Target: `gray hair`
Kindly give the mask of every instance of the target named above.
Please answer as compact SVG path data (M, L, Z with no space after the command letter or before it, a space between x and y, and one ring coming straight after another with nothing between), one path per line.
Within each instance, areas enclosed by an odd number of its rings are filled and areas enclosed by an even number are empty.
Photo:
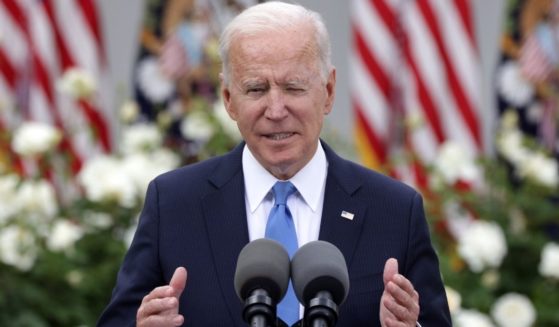
M290 4L278 1L271 1L249 7L231 21L227 26L223 32L220 39L219 49L222 63L223 82L227 85L229 82L229 51L234 38L239 35L249 35L269 31L277 31L288 28L305 24L311 25L314 29L315 45L317 48L321 68L322 78L326 80L332 66L331 59L331 46L328 33L322 18L318 13L305 8L296 4Z

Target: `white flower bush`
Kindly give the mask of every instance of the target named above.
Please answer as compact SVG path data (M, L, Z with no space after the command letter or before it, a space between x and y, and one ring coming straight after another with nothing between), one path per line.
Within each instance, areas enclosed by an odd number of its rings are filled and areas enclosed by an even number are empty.
M452 315L454 326L559 326L559 317L556 313L559 305L559 241L557 234L559 227L559 166L556 157L544 150L537 139L527 136L519 127L519 117L513 110L503 113L496 134L496 157L480 155L472 160L453 146L442 145L438 158L432 165L428 177L438 179L425 194L427 212L434 232L432 236L439 255L441 271L447 288L447 296ZM470 175L461 173L463 163L475 162L482 178L478 187L455 182L461 178Z
M136 205L142 200L150 181L158 175L175 168L180 164L180 158L168 149L162 148L162 135L156 126L152 124L137 124L126 128L123 133L123 157L108 156L99 156L89 161L83 168L78 177L79 182L84 188L86 197L92 202L115 202L122 206L130 208Z
M491 315L500 327L532 327L536 319L536 311L531 301L525 295L514 293L509 293L500 297L494 304L491 311Z
M60 142L62 135L60 131L56 128L44 123L30 121L24 123L15 131L12 143L13 150L18 154L24 157L34 157L42 155L54 149Z
M121 124L111 144L112 152L100 153L81 153L78 161L59 143L66 138L75 138L74 144L82 144L79 131L68 127L62 133L55 127L46 123L24 121L16 131L7 131L1 135L16 155L0 156L0 308L0 326L84 326L94 325L114 285L114 280L124 254L132 239L149 182L158 175L184 164L188 164L229 151L241 140L236 124L228 115L217 94L219 78L213 74L221 69L215 42L211 66L203 75L203 80L181 81L181 87L177 88L177 80L168 78L162 71L157 57L149 57L139 63L135 82L146 101L155 105L158 110L151 111L142 102L142 108L135 101L124 101L114 116ZM95 76L78 67L65 70L61 80L56 83L58 94L64 100L90 104L98 103L97 81ZM20 109L4 97L0 102L0 109L5 117L21 117ZM189 92L195 89L191 83L199 83L199 92ZM96 129L86 129L86 133L97 133Z
M499 267L507 252L507 246L504 234L501 228L498 224L481 220L471 222L468 228L460 235L458 243L458 252L468 265L471 270L475 272L481 272L485 269L490 268L495 268Z
M559 281L559 244L552 242L548 242L543 248L541 254L541 258L539 266L539 272L542 276L547 277L553 278Z

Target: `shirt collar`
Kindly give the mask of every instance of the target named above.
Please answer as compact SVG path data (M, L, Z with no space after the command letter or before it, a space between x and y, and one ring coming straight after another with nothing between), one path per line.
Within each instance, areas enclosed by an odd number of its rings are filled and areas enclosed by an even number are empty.
M323 189L326 181L327 169L327 163L326 156L320 142L319 143L316 152L309 162L295 175L290 180L311 210L316 211L319 205L321 192L317 191ZM251 213L253 213L262 202L278 179L268 172L256 159L246 144L243 150L242 161L246 195Z

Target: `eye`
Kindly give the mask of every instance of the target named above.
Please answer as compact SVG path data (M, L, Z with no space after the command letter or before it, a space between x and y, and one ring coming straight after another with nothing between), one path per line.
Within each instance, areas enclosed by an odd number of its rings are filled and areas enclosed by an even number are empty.
M298 94L304 93L306 90L304 88L298 87L287 87L287 89L286 89L289 93Z
M259 94L264 92L265 90L264 88L260 87L253 87L255 88L251 88L247 89L246 93L249 94Z
M266 85L262 84L255 84L253 85L247 85L245 89L245 94L251 96L260 96L264 94L267 90L268 88Z

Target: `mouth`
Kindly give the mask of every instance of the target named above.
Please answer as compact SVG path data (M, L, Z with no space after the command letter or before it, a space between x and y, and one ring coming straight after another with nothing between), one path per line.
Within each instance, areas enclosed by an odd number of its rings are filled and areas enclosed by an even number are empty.
M294 135L295 135L295 133L289 132L281 132L283 133L278 133L266 134L265 137L271 140L275 141L279 141L284 140Z

